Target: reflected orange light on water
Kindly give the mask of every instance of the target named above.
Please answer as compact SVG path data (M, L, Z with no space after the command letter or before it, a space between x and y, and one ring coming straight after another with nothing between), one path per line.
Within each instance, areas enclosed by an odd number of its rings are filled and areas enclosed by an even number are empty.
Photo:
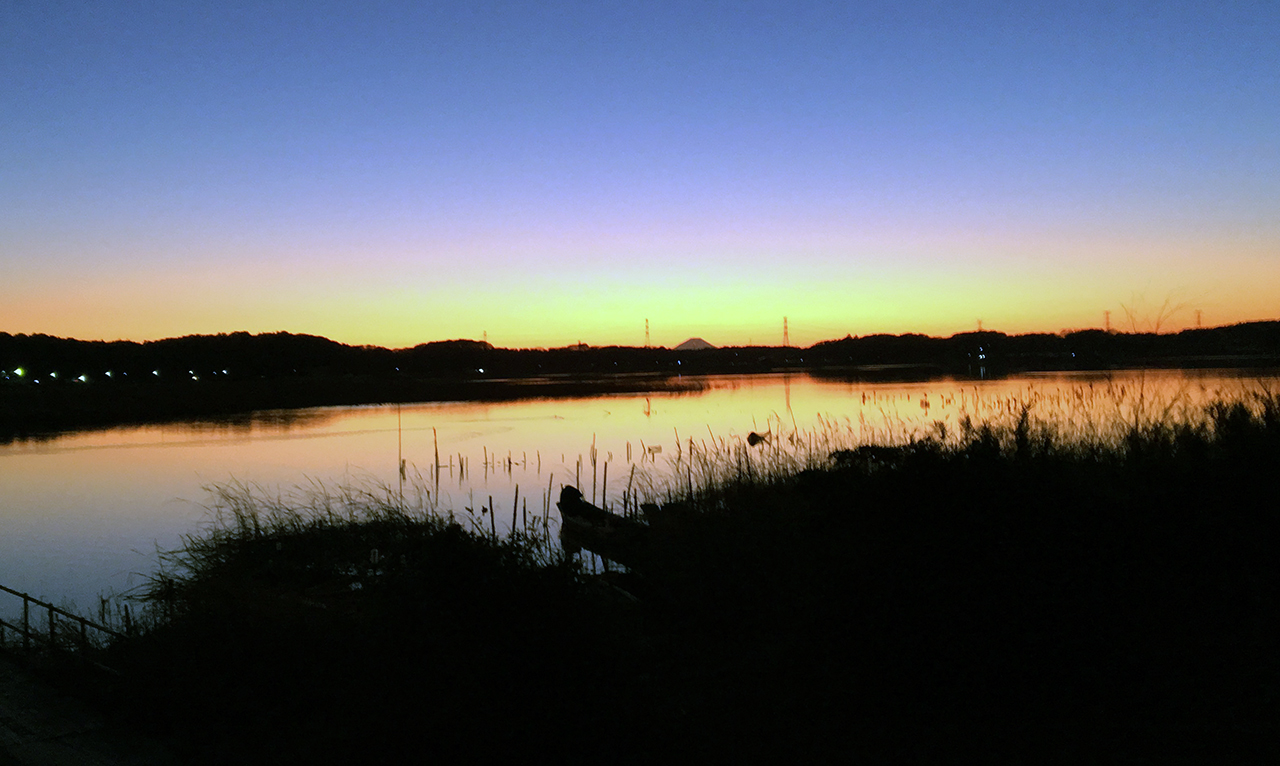
M0 557L5 563L4 584L59 603L64 597L89 606L98 592L136 587L155 566L155 548L169 549L207 520L208 484L234 482L258 485L269 494L305 484L380 486L399 491L398 459L404 458L410 483L420 482L437 508L466 520L467 508L496 507L499 532L509 524L517 492L532 513L552 512L561 485L576 483L599 504L619 505L629 483L652 494L666 487L676 455L694 450L723 456L743 447L750 432L771 433L770 449L802 453L862 443L900 442L937 433L938 421L952 434L966 415L974 421L1012 422L1027 403L1031 418L1089 438L1105 438L1113 425L1195 409L1216 398L1239 395L1257 382L1227 371L1025 376L997 381L937 380L910 383L818 378L803 374L704 378L702 392L490 403L454 403L326 408L260 413L232 420L107 429L0 447Z

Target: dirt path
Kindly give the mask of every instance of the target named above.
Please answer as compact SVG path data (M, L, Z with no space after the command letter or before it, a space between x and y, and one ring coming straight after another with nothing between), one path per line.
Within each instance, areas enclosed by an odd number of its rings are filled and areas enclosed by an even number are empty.
M156 743L142 740L122 732L114 731L87 707L42 682L9 658L0 655L0 766L161 766L170 766L178 763Z

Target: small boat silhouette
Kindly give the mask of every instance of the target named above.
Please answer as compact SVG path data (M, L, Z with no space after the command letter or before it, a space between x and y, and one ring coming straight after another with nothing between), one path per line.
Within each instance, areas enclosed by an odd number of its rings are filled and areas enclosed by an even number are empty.
M562 522L560 530L561 543L567 553L573 553L585 549L630 568L642 565L645 558L649 529L645 524L615 514L587 502L580 491L574 486L565 486L562 490L557 506L561 513Z

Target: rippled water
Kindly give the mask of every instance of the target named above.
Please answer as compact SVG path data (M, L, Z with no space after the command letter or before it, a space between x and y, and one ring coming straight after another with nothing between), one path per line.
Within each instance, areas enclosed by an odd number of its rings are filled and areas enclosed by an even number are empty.
M661 489L677 456L687 458L689 449L732 451L752 432L770 433L773 446L786 439L793 458L837 445L901 440L938 431L938 421L953 432L961 419L1009 421L1028 403L1033 419L1058 425L1070 433L1103 438L1115 424L1193 411L1208 401L1267 385L1253 373L1217 370L1034 375L984 381L946 379L905 383L791 375L710 377L702 392L506 402L343 407L267 412L223 422L192 422L69 433L54 439L0 446L0 583L58 603L91 609L99 593L124 591L142 583L155 566L157 549L172 548L207 519L205 485L234 481L255 484L270 492L308 482L382 484L398 492L400 459L404 459L408 478L426 485L438 507L461 513L493 504L499 521L509 518L515 500L539 513L563 483L578 483L589 497L618 504L626 487Z

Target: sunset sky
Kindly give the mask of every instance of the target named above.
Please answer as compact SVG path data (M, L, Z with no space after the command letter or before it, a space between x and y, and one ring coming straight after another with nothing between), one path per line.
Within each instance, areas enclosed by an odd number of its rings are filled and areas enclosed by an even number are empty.
M195 333L293 331L392 347L463 336L512 347L643 343L647 317L654 344L673 345L697 335L715 344L780 343L786 315L792 344L877 332L947 334L983 327L1013 333L1101 326L1106 309L1117 327L1147 329L1169 304L1164 328L1230 323L1280 317L1280 3L1274 2L785 2L125 2L7 1L0 5L0 331L143 340Z

